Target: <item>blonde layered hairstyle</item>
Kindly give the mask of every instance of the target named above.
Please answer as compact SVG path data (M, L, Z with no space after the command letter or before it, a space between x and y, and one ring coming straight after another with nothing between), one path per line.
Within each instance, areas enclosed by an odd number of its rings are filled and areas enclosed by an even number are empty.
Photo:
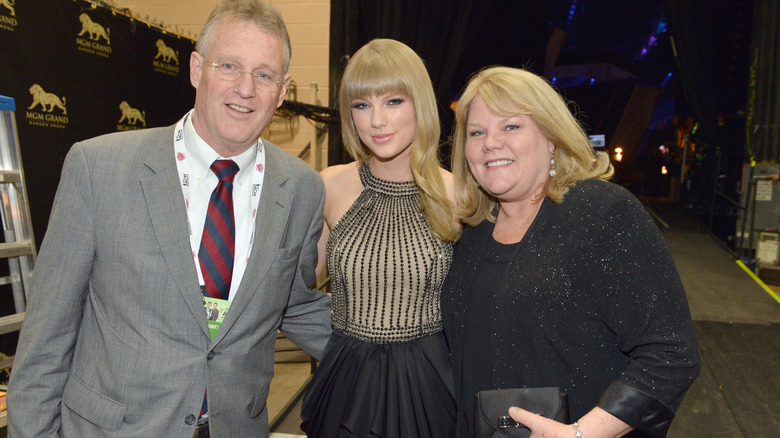
M565 100L544 78L523 69L504 67L490 67L477 73L470 79L456 107L456 122L452 160L452 171L454 176L457 208L456 217L462 222L473 226L485 220L495 221L494 211L498 200L479 188L470 170L465 154L469 110L474 97L480 96L491 111L504 117L526 115L532 119L541 131L555 146L554 153L556 176L548 178L543 195L557 203L563 202L564 196L578 181L590 178L609 179L615 171L606 153L594 151L584 130L569 109Z
M433 86L424 63L414 51L403 43L389 39L375 39L360 48L351 58L346 67L342 77L339 92L339 105L343 141L347 151L356 161L367 161L372 155L370 149L361 142L352 117L352 101L372 96L398 92L413 103L417 120L417 131L411 145L410 162L414 180L420 191L421 208L434 234L441 240L451 242L457 239L459 230L453 218L453 210L442 179L438 154L441 128Z

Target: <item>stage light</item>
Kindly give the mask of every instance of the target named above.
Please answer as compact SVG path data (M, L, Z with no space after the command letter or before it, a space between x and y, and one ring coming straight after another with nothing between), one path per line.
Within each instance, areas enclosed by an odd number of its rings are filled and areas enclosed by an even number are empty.
M667 166L662 166L661 169L661 173L662 175L666 175L668 172L667 168L665 167Z
M571 25L575 15L576 11L577 0L572 0L570 6L569 11L566 22L566 28L569 29Z
M672 74L673 73L669 72L666 77L662 82L661 84L661 88L665 88L672 76Z

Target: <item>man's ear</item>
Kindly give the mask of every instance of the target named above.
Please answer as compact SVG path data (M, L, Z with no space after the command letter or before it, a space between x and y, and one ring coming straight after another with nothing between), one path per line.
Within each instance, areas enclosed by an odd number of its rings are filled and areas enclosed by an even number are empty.
M282 104L286 95L286 92L288 88L291 81L291 76L289 73L284 76L284 79L280 87L279 94L280 92L277 104L277 108L279 108Z
M204 59L197 51L192 51L190 59L190 76L191 84L197 89L201 78Z

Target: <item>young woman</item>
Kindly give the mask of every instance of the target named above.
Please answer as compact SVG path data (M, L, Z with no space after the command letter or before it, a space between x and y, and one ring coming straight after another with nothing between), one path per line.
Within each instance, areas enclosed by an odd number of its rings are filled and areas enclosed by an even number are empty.
M326 224L320 243L319 273L327 265L333 298L333 332L324 357L306 393L302 410L303 428L310 437L446 437L454 434L456 408L448 353L442 331L439 293L451 261L452 245L459 231L454 221L451 200L454 196L451 175L440 167L437 155L440 127L433 88L425 66L417 54L407 46L394 40L376 39L359 49L348 63L341 82L339 99L344 146L356 161L322 170L326 191L324 213Z

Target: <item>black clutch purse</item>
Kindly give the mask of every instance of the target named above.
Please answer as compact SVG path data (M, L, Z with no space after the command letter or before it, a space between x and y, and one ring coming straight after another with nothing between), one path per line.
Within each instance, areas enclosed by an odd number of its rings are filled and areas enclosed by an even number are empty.
M540 388L520 388L480 391L475 396L474 438L500 438L504 437L519 438L528 438L531 434L530 430L516 422L509 416L508 411L510 407L515 406L557 421L565 423L569 422L568 404L567 395L557 387L544 387Z

